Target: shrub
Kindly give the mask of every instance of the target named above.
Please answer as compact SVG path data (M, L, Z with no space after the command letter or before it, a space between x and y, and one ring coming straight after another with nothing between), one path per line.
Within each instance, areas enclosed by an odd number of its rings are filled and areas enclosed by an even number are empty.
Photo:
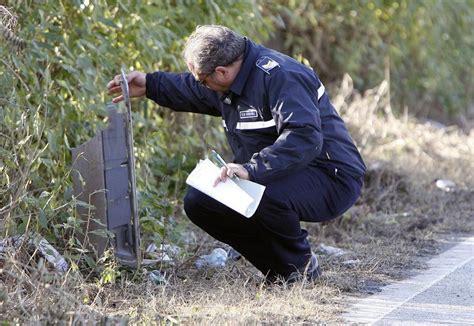
M420 116L435 116L465 114L474 103L473 92L474 82L472 73L473 69L474 38L472 32L474 28L474 2L467 0L452 1L434 0L419 1L401 0L394 1L374 0L340 1L334 0L277 0L270 3L261 1L264 6L264 15L272 17L278 27L276 37L281 39L283 50L295 56L301 55L306 58L326 82L340 80L345 72L351 75L357 88L362 89L372 88L385 78L390 81L392 105L399 111L409 108L411 112Z
M264 35L263 24L253 0L239 1L222 0L138 2L134 1L67 1L45 0L26 4L21 1L7 1L6 6L1 6L1 25L5 41L0 46L0 214L5 220L1 230L4 236L31 231L39 232L55 245L72 249L78 246L75 235L78 230L71 188L70 168L71 164L70 149L90 139L105 123L105 103L110 100L105 93L106 84L123 65L129 69L148 71L155 69L184 70L181 53L184 38L195 29L197 24L223 23L245 34ZM175 230L175 217L181 214L179 203L185 176L209 146L220 148L223 144L223 135L209 127L218 125L218 121L207 117L179 115L164 111L145 101L136 101L134 114L138 188L140 194L142 227L145 236L160 242Z

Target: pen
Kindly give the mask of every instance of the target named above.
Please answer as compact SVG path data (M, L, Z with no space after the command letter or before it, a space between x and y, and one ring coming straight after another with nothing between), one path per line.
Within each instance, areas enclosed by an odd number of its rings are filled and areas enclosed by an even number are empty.
M214 158L218 161L222 168L222 166L225 166L228 170L229 168L227 164L219 154L214 150L211 151ZM232 177L232 179L239 180L238 176L234 173Z

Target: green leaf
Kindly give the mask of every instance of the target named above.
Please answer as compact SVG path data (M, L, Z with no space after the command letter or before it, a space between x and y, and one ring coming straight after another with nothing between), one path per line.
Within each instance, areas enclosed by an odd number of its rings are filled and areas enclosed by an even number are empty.
M103 23L103 24L113 28L118 28L118 27L113 20L102 17L99 17L98 20L99 22Z
M39 209L38 214L38 219L39 225L43 228L47 228L48 226L48 220L44 211L45 210Z

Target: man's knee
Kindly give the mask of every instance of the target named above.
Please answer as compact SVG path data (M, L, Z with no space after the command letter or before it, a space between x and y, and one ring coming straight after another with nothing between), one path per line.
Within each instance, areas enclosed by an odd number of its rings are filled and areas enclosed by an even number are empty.
M203 228L210 223L214 223L217 216L224 214L226 207L221 204L212 198L198 190L194 188L190 187L187 192L184 198L184 209L186 214L191 221L195 224Z
M201 192L193 188L189 188L184 198L184 209L187 215L190 219L194 221L197 217L202 215L203 204L206 200L205 195Z

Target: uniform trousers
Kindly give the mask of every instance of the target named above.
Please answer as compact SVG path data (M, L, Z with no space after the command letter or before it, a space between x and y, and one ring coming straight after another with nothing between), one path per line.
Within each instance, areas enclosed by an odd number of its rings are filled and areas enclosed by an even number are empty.
M324 170L314 166L309 167L267 184L263 197L257 210L252 217L247 218L192 187L189 188L184 199L184 209L191 221L216 239L231 246L241 254L266 276L271 278L288 276L295 271L302 271L311 257L311 248L307 238L308 232L300 227L300 221L321 222L329 220L341 215L354 204L360 193L362 181L340 173L333 175Z

